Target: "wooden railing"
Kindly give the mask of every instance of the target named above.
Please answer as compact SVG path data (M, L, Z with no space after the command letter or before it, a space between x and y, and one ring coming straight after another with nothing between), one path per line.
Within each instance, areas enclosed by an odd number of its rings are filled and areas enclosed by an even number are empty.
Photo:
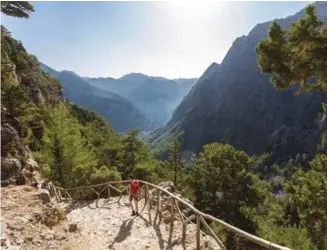
M204 213L199 210L179 197L171 193L163 188L148 182L140 180L143 185L142 189L146 204L148 203L149 212L152 208L154 199L156 198L156 206L159 216L159 220L161 220L162 205L161 194L164 193L168 195L170 200L171 226L173 226L176 212L178 214L183 225L182 232L182 242L185 244L187 224L196 218L196 249L200 250L200 243L201 223L207 230L211 236L217 243L221 249L226 249L226 248L218 237L213 231L207 223L206 220L215 222L222 226L229 231L268 249L279 250L292 250L288 248L268 241L246 232L212 216ZM112 189L121 197L127 190L127 186L121 190L113 186L115 185L120 184L128 184L130 181L112 181L106 183L82 187L66 188L57 187L51 184L47 185L51 195L55 196L57 202L73 199L71 193L73 192L86 190L90 191L99 198L103 196L107 191L107 197L110 198ZM185 217L180 210L179 204L183 204L185 208L191 210L193 214L189 217ZM153 188L150 193L149 188ZM152 193L152 198L150 195Z

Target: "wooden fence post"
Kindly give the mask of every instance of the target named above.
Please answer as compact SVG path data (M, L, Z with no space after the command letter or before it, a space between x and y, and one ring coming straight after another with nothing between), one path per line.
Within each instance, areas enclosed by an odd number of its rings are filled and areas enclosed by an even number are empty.
M59 198L57 192L57 190L54 186L54 191L57 203L58 202L59 204Z
M162 218L161 209L161 193L159 189L157 189L158 197L158 202L157 207L159 215L159 221L160 223Z
M149 186L145 185L145 204L147 204L148 200L148 187Z
M59 196L59 202L63 201L62 200L61 191L59 188L58 192Z
M149 199L149 212L152 208L153 196L151 199L150 197L150 193L148 189Z
M185 249L186 234L187 225L195 216L193 213L192 215L185 219L185 221L183 223L182 239L182 243Z
M72 198L68 191L66 191L66 193L68 197L68 199L71 199L72 201Z
M175 204L174 199L175 198L171 197L171 223L173 227L174 221L174 213L175 215L174 210L174 206Z
M150 195L148 187L147 188L147 193L149 205L148 203L148 211L149 215L150 215L152 207L152 203L151 205L152 199L151 200ZM151 225L151 222L150 223Z
M111 195L110 186L109 185L107 186L108 190L108 201L110 199Z
M187 224L185 223L183 223L182 228L182 243L185 248L186 234Z
M171 218L170 225L169 236L167 246L171 247L172 242L172 238L174 227L174 217L175 219L174 212L174 204L175 206L174 198L172 197L170 198L171 202L171 208L170 206Z
M198 215L196 216L197 220L196 235L196 249L199 250L200 250L200 225L201 221L200 220L200 216Z

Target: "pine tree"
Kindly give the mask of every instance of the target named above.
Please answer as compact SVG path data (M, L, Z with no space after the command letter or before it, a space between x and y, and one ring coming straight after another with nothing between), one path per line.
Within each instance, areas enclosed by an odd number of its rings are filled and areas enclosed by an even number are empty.
M65 182L64 175L63 171L65 162L64 161L64 149L62 143L58 137L58 135L56 134L54 134L54 138L52 150L54 160L50 167L51 167L51 172L52 178L56 183L60 183L64 188L67 186Z
M123 148L122 153L123 153L122 157L123 169L120 170L123 174L123 178L127 178L129 173L133 173L134 170L140 158L139 152L143 144L137 137L139 132L136 128L127 132L127 136L123 139Z
M38 156L39 159L44 167L44 172L52 179L58 181L61 186L69 187L88 183L92 174L96 171L97 163L95 154L81 134L81 126L75 118L71 115L69 111L64 105L60 105L59 107L48 110L49 116L45 124L45 133L42 139L44 146Z
M170 149L170 151L167 164L169 168L173 173L173 181L176 188L179 183L178 181L182 178L183 173L185 173L185 167L183 162L181 158L180 147L180 146L179 142L175 139L172 143Z
M28 2L26 1L1 1L1 11L5 14L9 16L17 17L22 18L29 18L30 13L35 11L34 10L33 6Z
M1 86L1 105L6 108L10 116L15 117L20 116L24 111L27 105L28 101L28 97L27 92L25 88L17 84L9 83L2 83Z
M311 91L327 91L327 29L322 21L319 20L315 13L315 7L311 5L305 9L306 17L292 24L290 30L282 30L280 26L276 22L272 22L271 26L268 33L268 38L259 42L256 50L259 57L258 64L261 69L262 73L273 74L271 81L274 86L278 89L284 90L288 89L294 85L299 84L299 89L297 93L301 93Z
M117 167L118 162L118 156L121 149L120 138L113 130L105 121L101 116L93 111L83 108L76 104L70 104L71 112L79 121L83 126L81 130L82 136L95 148L96 148L95 152L99 161L99 166Z

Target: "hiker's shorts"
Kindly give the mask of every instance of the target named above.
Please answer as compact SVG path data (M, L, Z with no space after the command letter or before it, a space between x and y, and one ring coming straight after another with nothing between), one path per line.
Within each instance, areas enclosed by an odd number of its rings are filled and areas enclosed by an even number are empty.
M139 196L136 194L137 195L131 194L129 197L129 201L134 201L132 200L138 201L139 200Z

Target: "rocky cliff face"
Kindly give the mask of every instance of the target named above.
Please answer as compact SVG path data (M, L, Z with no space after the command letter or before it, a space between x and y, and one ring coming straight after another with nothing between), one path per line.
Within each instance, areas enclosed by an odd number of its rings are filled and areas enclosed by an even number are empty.
M38 169L38 165L31 153L28 147L23 144L21 137L22 129L20 123L18 119L7 119L5 112L2 112L1 127L1 144L2 148L1 153L1 186L6 186L10 184L24 184L29 181L33 181L36 177L36 176L34 171Z
M1 68L1 94L2 99L1 106L1 185L4 186L11 184L22 184L33 181L37 177L35 171L38 167L37 163L34 159L30 150L23 142L23 138L27 136L27 129L23 126L21 117L17 114L13 113L20 100L21 96L15 96L16 92L12 92L12 88L19 91L25 91L27 100L23 105L27 104L31 106L38 104L46 103L50 105L55 105L65 101L62 94L60 85L52 78L42 73L40 66L37 60L34 56L28 54L21 43L12 38L9 32L1 25L1 57L2 61ZM35 123L33 128L37 129L40 124Z
M315 151L320 133L317 123L318 114L322 111L321 102L327 99L325 95L315 93L303 95L296 97L291 90L286 92L276 91L269 81L269 77L261 74L256 62L257 58L255 50L256 46L260 40L265 38L271 22L256 25L248 35L236 39L220 66L216 64L211 65L178 107L167 125L153 132L149 142L155 145L173 136L177 136L182 143L183 149L198 152L202 150L202 145L216 141L230 144L251 154L259 154L265 152L272 152L277 158L287 158L297 152L310 153ZM303 10L295 15L278 21L284 29L292 23L305 15ZM316 2L317 15L327 23L326 2Z

